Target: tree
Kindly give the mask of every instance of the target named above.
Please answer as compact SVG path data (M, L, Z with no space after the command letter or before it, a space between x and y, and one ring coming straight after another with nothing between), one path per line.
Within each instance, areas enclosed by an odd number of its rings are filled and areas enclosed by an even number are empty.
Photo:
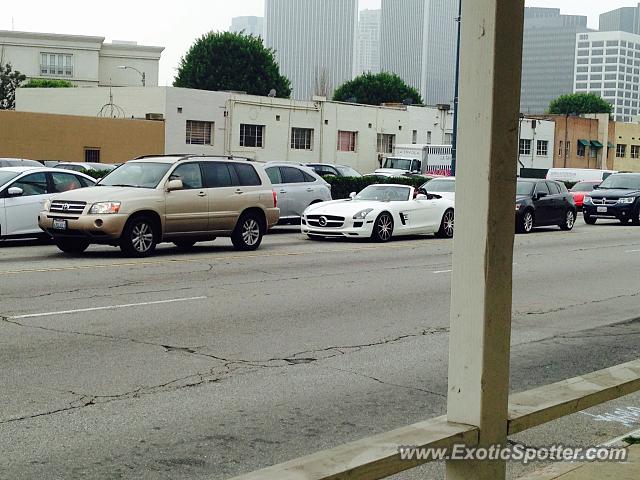
M274 89L277 97L288 98L291 93L290 81L281 74L274 57L274 51L264 46L260 37L230 32L211 32L197 39L181 60L173 86L179 87L218 91L223 90L243 91L256 95L267 95Z
M548 110L548 114L573 114L608 113L612 113L612 106L600 97L591 93L576 93L570 94L562 95L550 103Z
M383 72L375 74L369 72L361 75L350 81L344 82L334 93L333 100L338 101L349 102L373 105L379 105L383 103L401 103L409 99L412 104L423 104L422 98L416 89L407 85L398 75L387 72Z
M15 91L26 78L26 76L18 71L14 71L10 63L4 64L5 65L0 64L0 110L11 110L15 109Z
M71 88L76 86L67 80L55 79L31 79L24 85L19 88Z

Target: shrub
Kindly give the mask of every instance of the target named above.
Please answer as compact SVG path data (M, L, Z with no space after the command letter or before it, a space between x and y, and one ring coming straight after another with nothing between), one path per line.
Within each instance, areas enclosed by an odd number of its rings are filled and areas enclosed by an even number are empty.
M111 170L106 170L83 169L81 172L95 179L99 179L105 177L109 172L110 174Z
M377 184L394 184L409 185L415 187L419 187L427 181L427 178L419 176L407 177L382 177L370 175L362 177L343 177L327 176L323 178L332 186L332 199L341 199L348 198L351 192L358 192L370 185Z
M21 86L21 88L72 88L76 86L67 80L55 79L30 79L29 82Z

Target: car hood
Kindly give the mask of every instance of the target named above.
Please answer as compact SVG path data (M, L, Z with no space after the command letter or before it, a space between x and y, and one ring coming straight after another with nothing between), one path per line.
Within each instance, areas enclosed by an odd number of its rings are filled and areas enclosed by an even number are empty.
M615 199L623 197L633 197L640 196L640 190L613 189L598 189L588 194L593 198L610 198Z
M362 210L369 208L375 209L380 207L380 205L390 203L390 202L369 201L359 200L344 199L318 203L311 205L305 212L306 215L331 215L349 217L354 215Z
M155 189L129 187L95 186L70 191L57 194L52 197L52 200L81 201L89 203L107 201L118 201L137 200L142 197L146 198L162 193Z
M405 176L403 175L410 173L408 172L410 171L401 169L385 168L381 168L374 171L374 175L395 176Z
M529 195L517 195L516 197L516 201L523 201L531 198L531 196Z

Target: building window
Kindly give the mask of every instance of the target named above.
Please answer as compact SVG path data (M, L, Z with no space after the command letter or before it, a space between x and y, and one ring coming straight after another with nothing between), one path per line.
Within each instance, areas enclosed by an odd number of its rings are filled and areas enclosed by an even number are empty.
M395 142L395 135L391 134L377 134L377 152L382 153L393 153L393 150Z
M240 124L240 146L247 147L253 147L264 148L264 131L265 125Z
M531 140L529 139L520 139L519 144L519 154L522 155L530 155L531 153Z
M427 131L427 138L426 142L427 144L431 144L432 142L432 133L431 131Z
M569 157L570 153L570 147L571 145L569 141L568 141L566 142L565 143L565 156L568 157Z
M417 144L418 135L418 131L417 130L413 130L412 133L412 144Z
M186 144L199 145L213 145L213 140L214 122L187 120L186 123Z
M583 157L585 156L585 147L582 143L578 142L577 153L578 156Z
M100 149L98 148L89 147L85 147L84 152L84 161L87 162L96 163L100 163Z
M452 143L452 133L445 133L444 136L444 144L447 145L451 145Z
M41 53L40 68L40 75L47 75L71 77L73 76L73 55L69 54L53 53Z
M536 150L536 155L539 156L547 156L548 154L548 141L544 140L539 140L537 141Z
M619 158L624 158L626 155L626 144L617 144L616 149L616 157Z
M590 157L593 158L597 158L597 154L598 150L596 148L592 147L590 147Z
M306 128L297 128L295 127L291 129L291 149L300 150L313 150L313 136L314 130Z
M564 143L563 141L559 141L558 155L561 156L563 155L564 147Z
M636 159L640 158L640 145L632 145L630 154L632 159Z
M353 131L343 131L339 130L337 134L337 151L352 152L357 152L357 132Z

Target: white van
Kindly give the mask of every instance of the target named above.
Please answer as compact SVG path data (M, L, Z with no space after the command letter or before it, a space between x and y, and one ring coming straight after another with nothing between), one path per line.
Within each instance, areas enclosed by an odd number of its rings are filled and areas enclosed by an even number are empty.
M546 179L564 182L596 181L601 181L612 174L616 173L618 172L613 170L593 169L569 168L552 168L547 171Z

